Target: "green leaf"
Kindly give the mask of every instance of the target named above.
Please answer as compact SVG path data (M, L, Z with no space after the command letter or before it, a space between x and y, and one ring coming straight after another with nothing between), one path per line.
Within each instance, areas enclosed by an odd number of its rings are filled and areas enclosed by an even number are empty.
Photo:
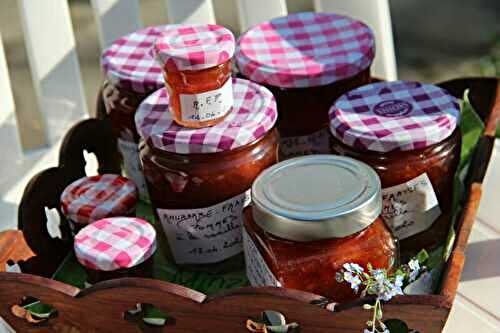
M429 258L429 256L428 252L424 249L423 249L415 256L416 260L421 264L425 263Z
M168 315L167 315L157 308L150 304L143 304L143 321L148 324L156 326L164 326L168 318Z
M458 170L462 170L469 162L473 151L476 145L484 130L484 123L474 110L469 100L468 93L469 95L469 90L466 90L464 94L463 100L461 104L461 116L460 127L462 135L462 142L460 164Z
M33 315L39 318L48 318L57 311L51 306L47 304L41 303L40 301L36 301L36 302L22 306L27 310Z
M270 310L267 310L262 313L262 318L266 326L281 326L286 325L286 320L283 314L279 312Z
M409 329L407 325L404 321L397 319L389 319L384 321L384 323L387 327L387 328L390 332L391 333L408 333Z

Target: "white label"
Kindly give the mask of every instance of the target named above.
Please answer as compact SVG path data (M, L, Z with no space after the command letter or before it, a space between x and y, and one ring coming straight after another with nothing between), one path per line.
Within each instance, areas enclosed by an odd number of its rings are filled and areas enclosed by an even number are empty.
M249 281L252 286L272 286L281 287L282 285L274 275L270 269L254 243L252 239L248 234L244 226L243 228L243 238L244 250L246 266L246 274Z
M194 264L213 263L221 261L242 252L242 215L243 209L250 204L251 199L249 190L244 193L210 207L194 209L157 209L160 220L169 242L176 264Z
M179 94L180 101L182 120L187 121L206 121L216 119L221 117L230 110L233 105L233 101L232 80L230 79L219 89L197 94Z
M142 169L139 156L138 144L134 142L126 141L122 139L118 139L118 147L121 154L123 158L124 163L125 175L129 178L135 183L138 188L141 198L147 201L149 198L145 180Z
M323 129L321 130L309 135L292 137L283 137L280 141L280 159L282 160L298 156L331 153L329 137L330 135L328 129Z
M402 240L428 229L441 214L441 210L435 193L433 187L427 174L424 173L419 176L405 183L387 188L382 189L383 203L383 209L382 216L393 232L395 236Z

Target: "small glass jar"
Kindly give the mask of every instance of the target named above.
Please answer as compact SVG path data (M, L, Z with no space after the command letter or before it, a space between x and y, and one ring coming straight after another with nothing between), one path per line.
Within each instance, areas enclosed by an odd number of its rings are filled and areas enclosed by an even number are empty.
M169 108L175 122L183 126L191 128L200 128L212 126L222 121L233 105L231 73L232 66L231 59L234 53L235 43L233 34L227 29L221 26L210 24L201 24L199 25L173 25L164 31L155 44L155 49L156 56L162 66L169 97Z
M382 217L401 241L401 252L406 256L414 255L423 248L431 249L443 244L446 240L452 221L452 199L454 176L460 159L461 139L459 128L459 105L456 99L446 91L433 85L404 81L382 82L365 86L352 91L339 98L330 111L332 137L332 148L335 153L349 156L363 161L372 166L381 178L384 205Z
M382 209L382 203L380 181L376 173L366 164L349 158L330 155L318 155L291 159L277 164L264 171L255 181L252 187L253 206L245 211L244 230L244 242L247 276L253 286L270 285L302 290L325 296L336 302L344 302L359 297L352 290L348 284L337 282L335 277L345 263L356 263L366 268L369 263L375 268L392 269L397 260L397 246L394 238L379 216Z
M351 18L329 13L296 13L256 25L239 37L235 58L239 70L242 76L265 86L270 89L277 101L279 116L277 126L281 136L280 153L280 160L302 155L330 153L328 122L328 111L332 103L344 93L370 81L370 66L373 60L375 46L373 34L368 26Z
M117 140L117 147L122 157L124 174L134 181L138 187L141 198L147 201L147 190L138 153L139 136L136 129L134 118L138 106L149 94L164 86L161 67L151 54L154 41L167 26L156 26L146 28L119 38L114 42L101 54L101 65L107 79L104 84L102 91L102 95L106 111L109 116L113 133Z
M153 207L166 235L170 250L167 255L177 263L199 269L224 270L234 268L233 263L241 263L242 242L241 229L242 211L250 202L249 190L254 179L265 169L277 161L278 135L274 127L277 116L275 101L271 93L266 89L246 80L233 79L234 103L232 112L220 123L209 128L191 129L179 126L174 122L170 113L163 111L169 107L166 90L162 89L152 95L143 102L136 117L137 127L143 138L140 153Z
M81 178L68 185L62 193L60 198L61 206L61 210L66 217L73 234L75 234L84 227L100 219L119 216L135 216L135 212L138 199L138 193L136 185L129 179L118 175L110 174L103 174L94 176Z
M126 277L136 277L147 278L152 277L153 269L153 255L156 249L156 232L153 226L146 221L138 218L117 217L101 219L79 231L75 238L74 249L77 260L84 266L87 274L86 283L91 285L101 281Z

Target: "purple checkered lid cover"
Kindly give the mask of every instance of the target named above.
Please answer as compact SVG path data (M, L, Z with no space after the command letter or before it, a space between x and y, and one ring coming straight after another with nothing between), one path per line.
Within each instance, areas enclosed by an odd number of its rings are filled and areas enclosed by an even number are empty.
M153 26L131 33L120 38L113 42L101 55L101 66L108 80L113 84L126 89L142 94L154 91L164 86L164 80L162 74L162 69L160 65L153 56L151 51L157 38L167 26Z
M458 100L443 89L434 85L407 81L397 81L393 82L380 82L360 87L349 92L340 97L331 108L329 112L331 133L344 144L358 149L381 152L398 151L407 151L424 148L440 142L450 136L460 122L460 110Z
M171 114L168 109L168 97L166 89L162 88L145 99L139 107L135 117L136 125L139 133L145 141L157 148L165 151L183 154L196 153L212 153L230 150L249 144L265 135L275 124L277 117L276 101L268 89L248 80L233 78L233 88L234 104L232 109L222 122L210 127L196 129L183 127L175 123Z
M303 12L281 17L256 25L240 36L238 41L235 60L238 68L243 75L252 80L261 83L286 88L299 88L326 85L355 75L370 67L375 53L375 45L373 33L369 27L363 23L348 17L329 13L321 13Z
M221 64L232 58L235 48L235 38L231 31L224 27L213 24L197 24L195 25L179 25L171 26L164 30L156 42L154 48L155 53L158 60L167 69L176 70L200 70L216 66Z
M136 266L147 260L156 251L156 233L154 227L146 221L139 218L125 217L116 217L103 219L97 221L80 230L75 237L74 244L74 248L77 260L86 267L97 270L104 271L112 271Z

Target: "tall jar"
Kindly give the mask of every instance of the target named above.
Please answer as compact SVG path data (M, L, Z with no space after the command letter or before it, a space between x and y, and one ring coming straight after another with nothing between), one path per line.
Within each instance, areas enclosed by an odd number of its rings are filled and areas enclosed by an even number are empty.
M270 89L277 101L279 115L278 126L281 138L280 151L280 160L296 156L330 152L328 125L328 111L332 103L345 92L369 82L370 78L370 66L374 58L375 46L373 33L368 26L351 18L329 13L306 13L293 14L256 25L243 34L238 40L235 58L237 66L242 76L265 86Z
M231 269L242 262L242 236L241 229L242 211L250 202L250 188L253 181L262 171L277 161L278 135L274 127L277 116L276 105L272 94L265 88L246 80L233 79L233 89L234 105L229 115L220 123L208 128L192 129L177 125L169 111L167 89L161 89L149 97L142 103L136 116L137 127L143 139L140 152L152 204L168 241L170 251L166 254L178 264L211 271Z
M332 139L332 148L336 153L360 159L373 167L381 178L384 203L382 217L401 241L402 254L413 255L423 248L431 249L443 244L446 240L452 221L452 199L454 176L460 159L461 137L458 126L460 113L458 101L446 91L434 85L405 81L375 83L354 90L344 95L335 102L330 111Z
M143 29L124 36L116 40L101 55L101 66L106 77L102 92L105 107L110 119L113 132L117 140L117 147L122 157L124 173L135 182L139 190L141 198L147 200L147 190L138 153L139 136L137 132L134 119L135 113L140 103L151 93L164 86L161 67L156 61L151 53L155 40L167 26L156 26Z

